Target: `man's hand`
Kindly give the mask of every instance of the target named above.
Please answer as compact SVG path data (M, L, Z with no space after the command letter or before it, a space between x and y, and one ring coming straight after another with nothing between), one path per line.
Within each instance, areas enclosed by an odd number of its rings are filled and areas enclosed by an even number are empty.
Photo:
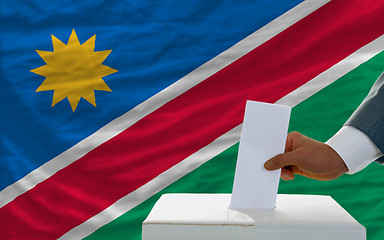
M319 180L331 180L336 178L348 171L348 169L341 157L330 147L326 144L307 137L297 132L292 132L288 134L286 142L285 153L277 155L266 162L263 166L268 170L274 170L282 168L281 177L284 180L290 180L294 179L294 174L299 174L311 178Z

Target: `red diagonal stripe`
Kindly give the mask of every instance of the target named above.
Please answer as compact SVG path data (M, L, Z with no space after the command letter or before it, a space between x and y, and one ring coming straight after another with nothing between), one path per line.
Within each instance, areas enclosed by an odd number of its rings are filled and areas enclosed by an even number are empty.
M0 212L1 225L0 232L1 237L49 239L58 237L106 208L122 197L139 187L208 144L221 135L241 123L246 100L248 99L273 103L384 33L384 2L368 0L336 0L327 4L229 66L160 108L114 138L94 150L2 208Z

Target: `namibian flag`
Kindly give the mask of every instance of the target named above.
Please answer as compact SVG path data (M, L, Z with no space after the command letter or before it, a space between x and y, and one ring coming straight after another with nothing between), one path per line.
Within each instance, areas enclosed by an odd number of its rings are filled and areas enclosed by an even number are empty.
M20 0L1 2L1 73L0 216L0 239L141 239L141 223L161 194L173 192L231 193L241 125L246 99L293 106L290 128L324 142L335 133L364 98L374 81L384 70L384 0L335 0L203 1L26 1ZM334 181L322 182L299 177L289 182L281 182L279 193L329 194L367 228L368 240L384 238L384 230L381 225L384 209L383 168L374 163L355 175L345 175Z

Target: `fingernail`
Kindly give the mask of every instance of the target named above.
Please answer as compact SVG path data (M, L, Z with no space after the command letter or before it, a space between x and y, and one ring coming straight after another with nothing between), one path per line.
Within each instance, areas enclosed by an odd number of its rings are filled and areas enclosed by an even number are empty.
M281 174L283 179L286 180L292 180L294 177L292 173L284 171L282 171Z
M273 167L273 163L271 161L267 161L264 165L264 167L268 170L272 169Z

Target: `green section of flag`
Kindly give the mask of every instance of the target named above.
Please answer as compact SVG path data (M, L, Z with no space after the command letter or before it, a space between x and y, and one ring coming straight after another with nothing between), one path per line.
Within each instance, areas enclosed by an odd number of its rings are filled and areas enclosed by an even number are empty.
M362 101L377 78L384 69L384 52L382 52L352 71L292 109L289 131L298 131L319 141L326 141L338 130ZM366 227L368 240L381 240L384 236L384 229L380 226L384 219L384 204L382 200L384 196L384 180L382 176L384 166L374 163L355 175L344 175L333 181L323 182L298 176L292 181L280 181L279 193L330 195L358 221ZM114 221L102 227L85 239L124 239L141 240L141 223L146 217L157 200L163 193L231 193L238 149L238 143L228 149L152 197Z

